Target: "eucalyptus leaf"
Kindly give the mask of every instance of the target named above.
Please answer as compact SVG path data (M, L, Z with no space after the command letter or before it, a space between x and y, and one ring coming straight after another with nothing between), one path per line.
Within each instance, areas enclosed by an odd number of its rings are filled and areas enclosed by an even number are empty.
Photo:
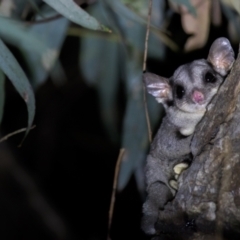
M6 46L0 38L0 67L5 75L8 77L17 91L26 103L28 112L28 123L26 132L26 136L27 134L31 128L35 113L35 100L33 91L31 86L24 72L17 61L13 55Z
M1 123L3 116L4 107L5 97L5 92L4 88L5 84L5 77L2 71L0 69L0 123Z
M46 47L39 39L36 35L28 31L28 29L22 22L6 18L0 18L0 37L5 41L21 49L27 49L33 53L34 54L39 54L42 52L46 51Z
M116 143L119 141L119 134L117 128L118 121L117 108L117 96L119 84L119 70L119 43L115 41L106 38L102 38L94 37L87 35L81 39L80 55L80 68L85 80L88 84L96 87L98 94L100 111L102 120L106 130L111 140ZM98 2L95 5L89 8L90 13L98 17L103 23L105 20L102 14L104 10Z
M94 30L99 30L109 32L111 31L106 27L99 23L96 19L92 17L85 11L81 8L72 0L42 0L45 2L54 9L61 14L71 21L84 27Z
M63 18L56 19L49 22L39 24L35 24L26 26L21 22L5 18L0 18L0 35L6 42L10 43L20 49L24 57L29 68L31 82L34 88L37 87L44 82L47 78L53 66L59 55L60 50L64 40L66 36L66 32L70 23L67 19ZM46 4L41 10L40 16L37 16L36 20L42 19L41 17L43 14L45 18L50 17L56 15L56 12L48 6Z
M131 176L136 173L137 169L143 168L143 164L146 156L146 152L148 147L148 139L146 119L144 109L143 99L142 84L142 76L141 65L136 62L132 60L129 60L126 65L126 76L125 80L127 81L127 95L128 97L127 102L127 106L124 118L123 127L122 148L126 148L126 152L122 161L119 174L118 185L118 190L122 190L127 184ZM143 175L142 178L136 179L140 191L144 190L144 186Z
M99 104L101 116L104 125L111 140L116 143L119 138L117 128L118 118L116 106L117 99L117 95L119 84L119 44L115 42L109 41L104 39L92 38L84 37L81 41L81 53L80 55L81 71L85 79L89 85L93 85L97 88L99 100Z
M28 65L30 70L31 82L33 85L33 87L37 87L42 84L43 84L49 75L55 63L58 58L62 45L66 37L67 30L70 23L68 19L64 18L59 18L53 20L49 22L38 24L34 24L28 27L27 32L28 34L32 35L40 41L43 46L41 51L33 51L24 44L21 49ZM48 18L55 15L57 13L48 6L44 6L41 10L40 15L35 19L39 20L43 18L41 16ZM58 80L61 81L61 79Z
M121 34L123 39L125 39L131 47L136 48L141 52L145 51L144 50L144 46L146 31L147 17L143 18L134 12L120 1L118 0L114 1L110 0L103 0L112 10L112 14L108 16L115 15L115 19L112 19L111 24L115 21L115 24L118 29L119 34ZM162 1L153 1L152 16L152 23L148 47L149 45L149 52L147 56L161 59L164 57L166 48L165 45L167 45L175 50L176 48L172 40L168 38L166 34L162 33L160 30L162 25L164 21L164 11L165 3ZM145 1L145 7L148 8L148 3Z
M122 144L122 148L126 148L126 153L122 162L120 169L118 183L118 190L124 189L129 181L132 175L134 175L138 188L139 192L143 194L145 186L144 183L144 173L143 169L149 145L147 124L146 120L145 109L143 98L143 89L141 61L134 58L134 56L138 53L132 54L132 58L128 58L125 62L125 77L127 96L127 105L124 118L123 127ZM151 128L154 130L161 116L160 112L162 108L154 99L147 96L147 102L149 115L151 123Z
M152 58L155 58L162 59L165 57L166 47L165 45L169 46L169 47L173 49L175 48L174 44L172 44L172 40L169 39L166 34L161 33L161 31L153 29L150 32L149 36L148 49L148 56ZM165 20L165 11L164 13L165 5L165 1L153 1L152 6L152 12L151 23L160 30ZM146 32L146 27L145 30Z
M196 14L196 10L192 5L190 1L191 0L169 0L172 1L174 3L175 3L179 5L184 5L192 15L196 16L197 12Z
M111 131L111 119L116 116L115 112L108 106L114 106L116 99L119 75L123 79L127 95L127 103L123 122L122 137L122 147L126 149L126 153L121 164L118 185L118 190L122 190L127 184L131 176L135 176L136 181L140 192L144 192L144 179L143 168L147 150L149 145L145 112L143 103L142 80L142 60L146 30L145 22L140 22L134 19L136 14L129 10L126 6L122 6L121 11L116 6L123 4L118 1L103 0L89 8L90 13L97 17L101 22L106 23L120 35L116 41L92 36L84 37L81 41L80 59L81 65L81 71L88 83L96 87L98 91L100 104L102 113L105 113L106 119L102 118L109 131ZM160 117L159 113L161 108L154 99L151 99L149 108L153 125L155 126ZM163 57L165 52L165 47L158 38L150 43L153 44L154 56ZM156 24L162 24L158 22L159 18L156 18ZM114 46L118 46L118 55ZM120 38L124 44L118 43ZM160 5L154 4L157 9Z

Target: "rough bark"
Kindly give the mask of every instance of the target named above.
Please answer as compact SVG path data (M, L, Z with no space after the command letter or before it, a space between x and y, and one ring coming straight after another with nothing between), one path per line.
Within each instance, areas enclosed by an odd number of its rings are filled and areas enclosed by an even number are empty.
M231 72L220 88L218 93L209 105L208 110L204 117L198 125L192 140L191 147L193 158L190 168L183 172L179 180L179 189L174 199L165 206L164 210L160 211L158 221L156 227L159 234L152 239L162 239L192 239L196 240L201 239L240 239L240 93L240 56L238 55Z

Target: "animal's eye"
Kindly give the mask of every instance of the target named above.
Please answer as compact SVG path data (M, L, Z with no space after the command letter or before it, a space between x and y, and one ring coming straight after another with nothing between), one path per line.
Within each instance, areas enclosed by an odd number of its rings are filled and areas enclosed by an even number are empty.
M176 96L178 99L182 99L182 97L183 97L185 93L185 89L180 85L176 85L175 92L176 90Z
M207 72L205 75L205 82L208 83L215 83L217 79L211 72Z

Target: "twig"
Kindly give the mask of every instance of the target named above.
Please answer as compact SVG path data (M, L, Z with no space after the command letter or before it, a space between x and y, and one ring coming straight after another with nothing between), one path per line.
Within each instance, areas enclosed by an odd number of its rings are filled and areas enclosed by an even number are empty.
M121 161L125 152L125 150L126 149L122 148L119 153L117 161L115 168L115 170L113 186L112 192L110 205L109 212L108 230L108 235L107 239L110 240L110 232L112 221L114 206L115 202L115 198L117 186L117 183L119 172Z
M149 35L150 23L151 16L152 4L152 0L149 0L149 4L147 26L145 41L144 55L143 62L143 72L147 71L146 70L146 62L147 58L148 44ZM148 131L149 142L151 143L152 141L152 134L150 121L149 116L147 103L146 98L146 91L144 83L143 86L143 91L144 105L146 118Z
M152 6L152 0L149 0L149 7L148 12L147 27L145 41L144 53L143 66L143 71L146 71L146 62L147 58L148 44L149 35L150 25L151 14Z
M19 133L23 132L27 130L27 128L24 128L20 129L8 134L0 139L0 143L7 140L8 138L13 136ZM30 130L34 129L36 126L37 125L35 125L31 127Z

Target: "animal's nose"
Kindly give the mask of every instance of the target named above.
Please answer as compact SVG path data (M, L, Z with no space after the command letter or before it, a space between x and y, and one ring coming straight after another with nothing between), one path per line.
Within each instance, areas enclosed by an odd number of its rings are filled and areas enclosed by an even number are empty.
M204 99L204 97L203 93L197 90L194 90L193 95L192 93L192 97L193 101L200 104L203 103Z

